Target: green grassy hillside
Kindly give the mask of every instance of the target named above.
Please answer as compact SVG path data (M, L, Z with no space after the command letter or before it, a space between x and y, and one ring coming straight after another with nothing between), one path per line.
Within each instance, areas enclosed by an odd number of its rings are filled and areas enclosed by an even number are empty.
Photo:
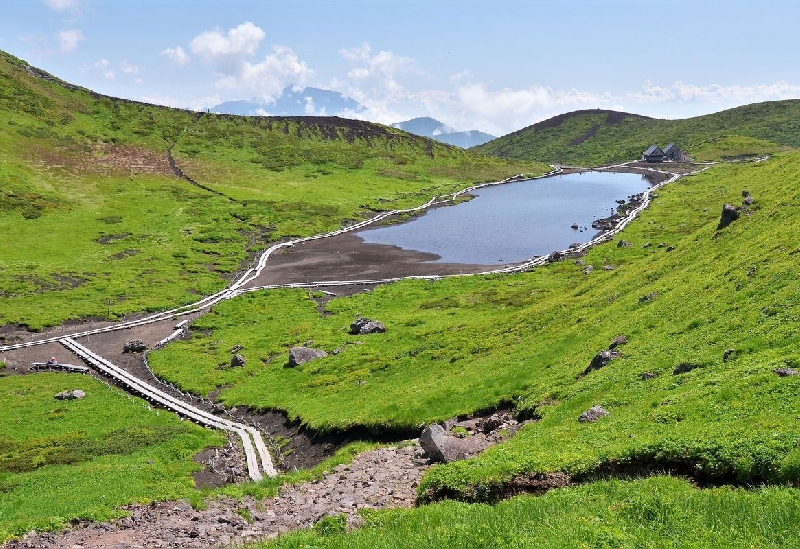
M591 166L627 161L639 158L644 150L654 143L663 148L672 141L698 161L758 156L800 146L800 100L786 100L748 105L708 115L678 120L654 119L633 114L602 110L579 111L558 116L522 129L472 149L487 154L503 158L555 162L572 165Z
M746 484L800 482L800 432L797 428L799 376L779 377L773 369L798 366L800 294L793 276L797 246L794 236L800 193L800 152L755 164L721 165L666 186L648 210L619 236L633 245L620 248L613 242L592 249L583 261L596 267L588 276L573 261L549 265L528 274L395 283L366 294L331 300L323 317L303 292L269 292L251 294L220 305L197 323L194 337L154 354L151 362L160 374L201 395L219 388L226 404L282 409L316 429L339 429L355 426L411 429L419 424L505 403L540 420L478 458L431 469L419 489L423 500L451 497L473 501L493 500L505 484L518 476L562 471L578 481L655 469L691 475L700 482ZM309 341L335 355L295 368L285 368L287 347ZM745 188L756 198L748 213L724 229L716 229L723 203L741 203ZM345 331L356 312L385 322L387 333L355 338ZM619 335L627 336L620 355L604 368L585 373L593 357ZM239 344L255 363L239 370L216 369L229 358L228 348ZM578 423L578 415L599 403L611 413L594 424ZM254 311L268 311L254 319Z
M336 118L250 118L203 114L104 97L66 83L0 51L0 234L0 324L17 323L36 329L74 318L117 316L132 312L176 306L220 289L245 260L268 242L292 235L308 235L337 228L347 219L360 219L371 212L422 203L434 195L523 172L540 173L548 168L534 163L500 160L451 147L380 125ZM170 168L168 150L184 173L202 186L177 177Z

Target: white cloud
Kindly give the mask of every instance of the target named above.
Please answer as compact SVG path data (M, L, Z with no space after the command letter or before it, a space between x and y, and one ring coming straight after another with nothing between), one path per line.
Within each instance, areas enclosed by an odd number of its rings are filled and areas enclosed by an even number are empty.
M245 91L259 96L266 101L278 95L289 85L302 85L313 72L290 48L279 45L272 45L272 52L258 62L252 62L248 59L255 55L259 45L266 35L262 29L249 22L246 22L224 33L218 29L203 32L192 40L190 46L191 52L203 60L213 64L219 78L216 83L218 88Z
M59 32L57 36L59 44L59 48L62 53L69 53L77 49L79 43L86 39L81 30L72 29Z
M197 111L203 111L216 105L222 102L220 96L216 94L208 96L195 98L184 98L161 94L149 94L139 97L139 100L147 103Z
M246 22L229 30L224 34L218 29L203 32L191 41L190 48L193 53L205 60L214 62L221 73L228 74L235 73L246 57L252 56L265 36L264 31L250 22Z
M122 72L127 75L133 75L138 74L140 70L138 66L131 64L127 62L122 62L120 65Z
M726 86L715 84L700 86L677 81L668 87L656 86L649 80L644 83L642 91L628 94L627 98L633 101L644 103L673 102L683 102L732 103L741 104L771 100L778 100L800 97L800 86L790 84L784 81L780 81L775 83L750 86Z
M45 0L45 4L50 8L56 11L65 11L71 9L77 8L78 4L77 0Z
M167 48L161 51L161 55L165 57L169 60L176 65L180 67L184 66L189 63L190 57L185 52L182 47L178 46L175 48Z
M100 59L91 65L91 70L99 74L104 78L109 80L113 80L116 78L116 74L114 70L110 68L112 64L106 59Z

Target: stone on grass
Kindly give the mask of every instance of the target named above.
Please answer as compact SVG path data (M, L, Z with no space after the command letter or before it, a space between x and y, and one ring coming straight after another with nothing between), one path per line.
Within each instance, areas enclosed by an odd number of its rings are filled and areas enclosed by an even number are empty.
M799 372L793 368L785 367L781 367L773 370L774 373L782 377L785 377L797 375Z
M442 426L434 423L424 429L419 439L420 445L427 457L433 462L441 462L446 463L471 457L488 447L486 439L474 436L463 438L448 435Z
M372 320L368 318L359 318L350 324L350 335L363 335L375 333L383 333L387 330L380 321Z
M673 371L673 375L677 375L681 374L686 373L698 367L698 365L689 363L680 363L675 367Z
M582 374L585 375L592 371L605 367L610 361L620 356L618 351L609 349L601 351L594 356L592 360Z
M593 422L602 417L609 415L609 412L599 405L596 405L591 408L579 416L578 421L584 423L588 423Z
M659 374L658 372L643 372L640 376L642 380L646 381L647 380L651 380L656 378L660 375Z
M720 220L718 225L717 230L719 230L726 227L739 218L739 209L731 204L724 204L722 211Z
M309 361L328 356L326 352L322 350L305 347L294 347L289 350L289 366L293 367L301 365Z
M83 399L86 395L84 391L77 389L69 391L63 391L56 394L54 398L58 400L68 400Z
M246 363L246 359L240 354L233 354L235 355L231 358L230 365L233 367L237 367L244 366Z

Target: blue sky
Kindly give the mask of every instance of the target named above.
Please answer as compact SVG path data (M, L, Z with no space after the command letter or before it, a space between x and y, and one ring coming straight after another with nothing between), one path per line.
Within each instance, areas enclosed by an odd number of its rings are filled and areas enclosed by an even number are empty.
M200 110L228 100L260 98L268 104L288 85L313 86L340 91L368 107L359 117L388 124L419 116L432 116L460 130L477 129L499 136L560 113L587 108L607 108L664 118L684 118L754 102L800 97L800 31L800 1L675 0L659 2L564 0L558 1L394 0L248 0L0 0L0 48L65 80L109 95Z

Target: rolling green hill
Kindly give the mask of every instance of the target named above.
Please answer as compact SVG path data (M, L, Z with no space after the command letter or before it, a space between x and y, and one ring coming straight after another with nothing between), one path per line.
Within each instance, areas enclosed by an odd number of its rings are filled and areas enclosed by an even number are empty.
M360 219L375 211L423 203L434 195L524 172L540 173L548 168L535 163L503 160L476 154L380 125L337 118L245 117L196 113L102 96L62 81L0 51L0 235L0 326L11 322L37 329L69 319L118 317L127 313L179 305L220 289L235 271L267 242L336 229L347 219ZM174 174L171 160L197 185Z
M748 105L712 114L681 120L655 119L634 114L603 110L586 110L563 114L522 129L472 149L486 154L509 159L522 159L585 166L595 166L638 159L644 150L654 143L663 148L672 141L698 161L714 160L758 156L800 146L800 100L786 100Z

